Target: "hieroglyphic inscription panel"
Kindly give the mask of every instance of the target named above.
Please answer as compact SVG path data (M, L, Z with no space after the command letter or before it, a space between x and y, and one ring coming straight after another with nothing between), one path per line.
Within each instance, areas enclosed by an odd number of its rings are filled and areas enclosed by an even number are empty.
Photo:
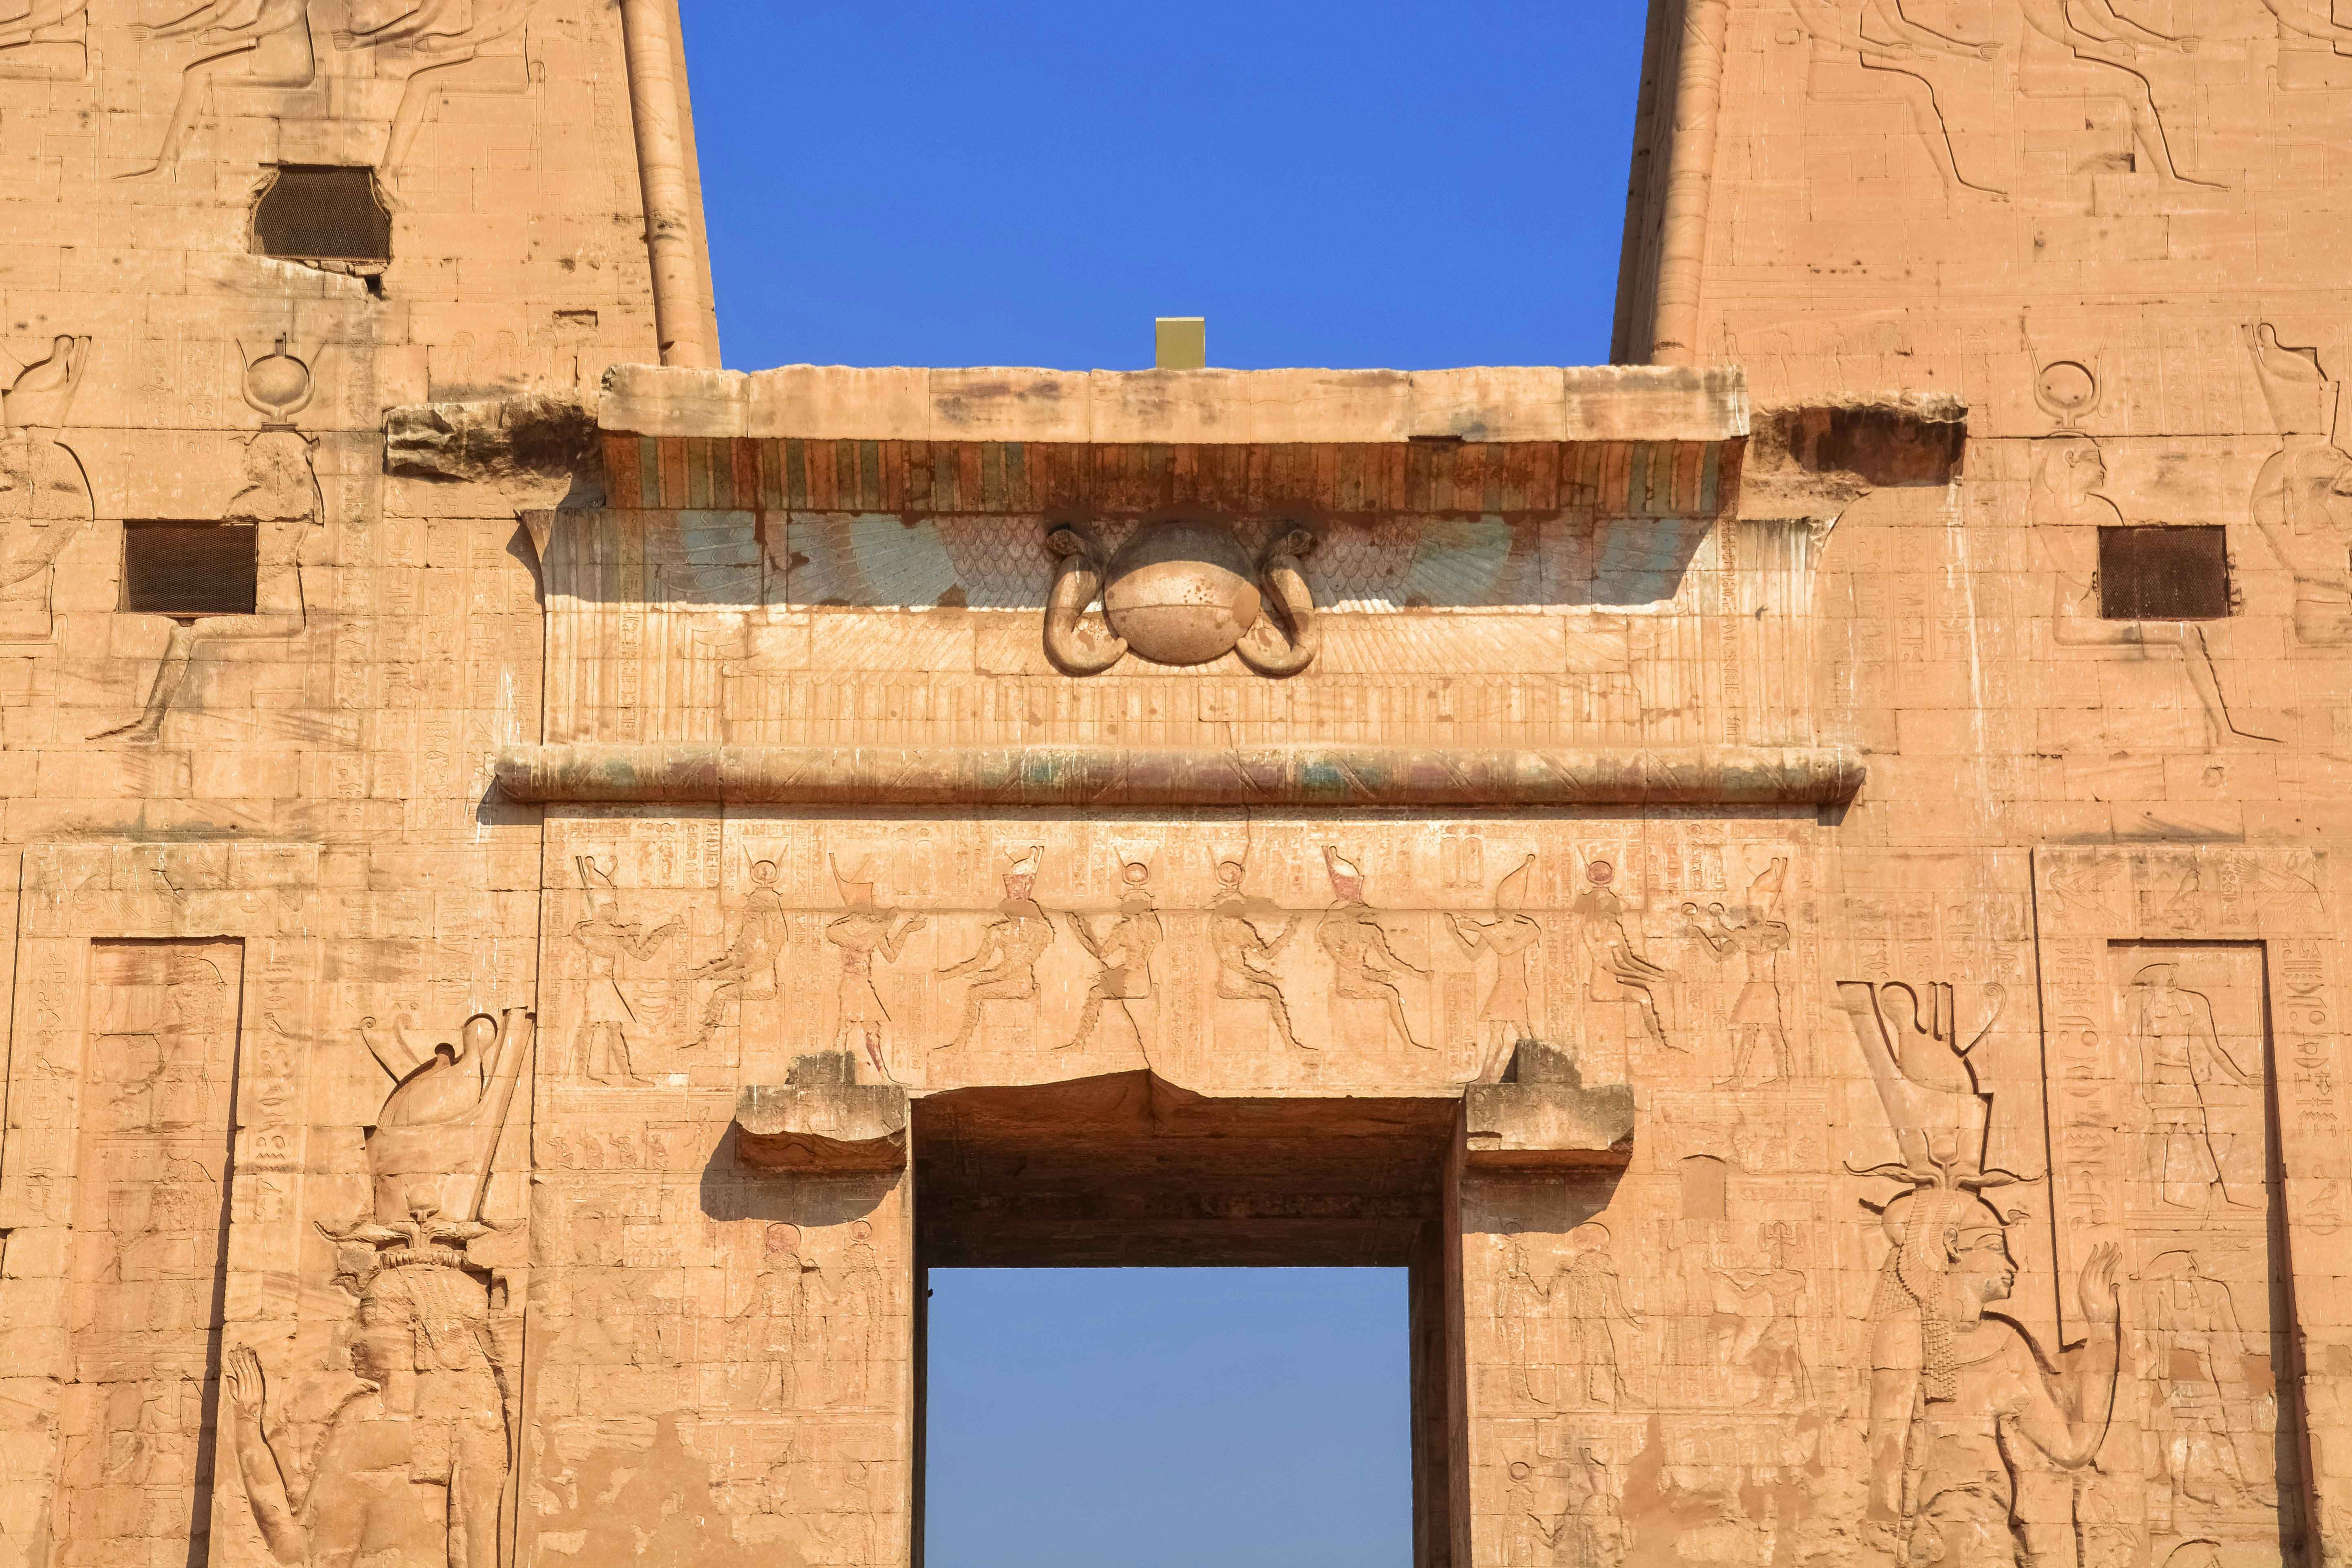
M2125 1262L2125 1369L2115 1421L2126 1448L2104 1460L2090 1532L2164 1561L2201 1542L2222 1542L2225 1562L2293 1561L2315 1499L2301 1434L2309 1401L2329 1399L2326 1367L2297 1350L2292 1258L2328 1247L2341 1228L2341 1188L2324 1140L2336 1115L2323 987L2336 942L2324 930L2333 900L2326 857L2309 851L2219 848L2039 852L2036 866L2058 1247L2063 1258L2114 1246ZM2071 1333L2081 1332L2077 1302L2061 1300Z
M66 1563L110 1563L179 1551L199 1517L216 1455L216 1405L231 1148L229 1140L245 955L240 941L102 941L90 944L69 1283L73 1385L61 1412L68 1482L61 1542Z

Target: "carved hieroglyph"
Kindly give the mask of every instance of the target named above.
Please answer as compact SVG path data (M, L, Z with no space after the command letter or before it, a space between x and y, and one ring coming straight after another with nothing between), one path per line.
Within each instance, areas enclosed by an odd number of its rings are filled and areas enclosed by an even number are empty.
M1409 1270L1415 1559L1422 1568L2269 1568L2352 1561L2352 1321L2336 1269L2352 1202L2339 1029L2352 743L2343 258L2352 252L2352 24L2315 0L1697 0L1656 5L1631 182L1618 365L1261 373L808 367L717 371L675 5L654 0L352 0L335 5L23 0L0 17L0 272L10 310L0 401L0 978L11 1000L0 1173L0 1568L131 1563L900 1567L919 1556L926 1268L1308 1263ZM257 536L257 613L178 619L123 609L126 523L227 521ZM253 206L287 168L360 171L392 218L389 261L262 255ZM2102 531L2195 528L2196 619L2109 618Z

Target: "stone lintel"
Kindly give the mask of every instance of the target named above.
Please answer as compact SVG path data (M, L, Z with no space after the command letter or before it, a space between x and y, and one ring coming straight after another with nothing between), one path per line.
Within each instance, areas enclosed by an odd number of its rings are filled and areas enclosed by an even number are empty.
M1475 367L1437 371L1331 370L1076 372L1002 367L943 369L793 365L753 373L618 364L606 372L599 419L603 430L656 437L1125 443L1377 442L1437 438L1478 441L1718 441L1745 439L1750 427L1747 384L1740 366Z
M839 1072L803 1070L812 1064L824 1064L824 1058L804 1058L795 1064L793 1079L782 1085L745 1085L739 1092L735 1117L737 1154L748 1166L816 1173L896 1172L906 1164L908 1095L898 1085L856 1083L845 1065Z
M573 744L508 747L495 761L499 785L508 799L525 804L717 804L884 806L1320 806L1795 805L1843 804L1853 799L1864 777L1861 757L1852 747L1694 747L1453 750L1331 745L1270 747L1223 752L1123 747L946 748Z

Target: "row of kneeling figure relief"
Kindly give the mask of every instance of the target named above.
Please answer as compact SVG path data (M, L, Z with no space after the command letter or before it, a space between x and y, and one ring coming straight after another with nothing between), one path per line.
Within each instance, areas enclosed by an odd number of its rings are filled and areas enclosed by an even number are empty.
M1198 933L1194 972L1209 978L1217 999L1258 1008L1268 1043L1312 1053L1331 1036L1299 1025L1297 954L1315 953L1324 995L1363 1005L1363 1044L1438 1049L1414 1017L1437 1012L1437 954L1414 963L1406 926L1453 952L1450 976L1475 989L1448 1006L1480 1040L1465 1076L1497 1077L1517 1043L1544 1034L1532 968L1548 928L1528 907L1537 895L1538 857L1528 853L1496 880L1483 910L1385 912L1370 901L1370 879L1351 852L1323 845L1319 867L1332 897L1319 910L1289 910L1250 891L1246 855L1218 856L1207 910L1169 910L1155 882L1155 845L1121 847L1111 910L1053 910L1037 896L1045 847L1032 844L1005 850L999 900L972 925L969 910L948 914L963 934L913 986L961 986L929 1048L948 1052L972 1045L997 1004L1036 1004L1046 990L1040 967L1066 939L1081 955L1075 1023L1049 1048L1156 1044L1147 1004L1167 989L1174 934L1163 916L1181 913ZM880 901L871 863L827 863L843 908L800 939L772 858L749 865L749 889L716 957L689 963L686 917L655 924L629 916L611 854L573 857L588 914L569 931L579 980L577 1069L590 1082L648 1083L647 1044L685 1051L706 1046L744 1005L783 995L796 942L822 942L836 1002L834 1047L859 1054L886 1079L909 1065L890 1051L910 1044L884 992L885 976L936 917ZM1789 865L1778 856L1752 879L1744 906L1680 901L1672 919L1710 977L1737 976L1727 1082L1767 1082L1799 1076L1782 1012L1780 964L1793 932L1780 912ZM1669 1027L1661 993L1680 973L1654 959L1613 883L1616 868L1598 858L1583 862L1567 912L1578 965L1591 977L1588 994L1627 1003L1643 1036L1660 1048L1690 1049Z

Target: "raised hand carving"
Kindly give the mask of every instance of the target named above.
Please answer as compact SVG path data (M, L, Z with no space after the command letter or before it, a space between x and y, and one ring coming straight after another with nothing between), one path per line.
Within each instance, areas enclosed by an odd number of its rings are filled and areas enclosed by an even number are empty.
M1114 666L1129 651L1126 640L1108 632L1099 637L1081 637L1079 618L1102 590L1105 570L1098 547L1073 528L1058 527L1048 532L1047 546L1058 558L1046 607L1044 634L1046 654L1065 673L1081 676L1099 673Z
M1279 616L1264 614L1234 648L1242 662L1259 674L1273 677L1293 676L1306 669L1319 654L1321 636L1311 593L1304 579L1299 559L1316 548L1317 537L1306 529L1293 529L1279 536L1262 554L1259 571L1263 595L1278 607ZM1286 645L1273 649L1265 645L1275 638L1283 638Z

